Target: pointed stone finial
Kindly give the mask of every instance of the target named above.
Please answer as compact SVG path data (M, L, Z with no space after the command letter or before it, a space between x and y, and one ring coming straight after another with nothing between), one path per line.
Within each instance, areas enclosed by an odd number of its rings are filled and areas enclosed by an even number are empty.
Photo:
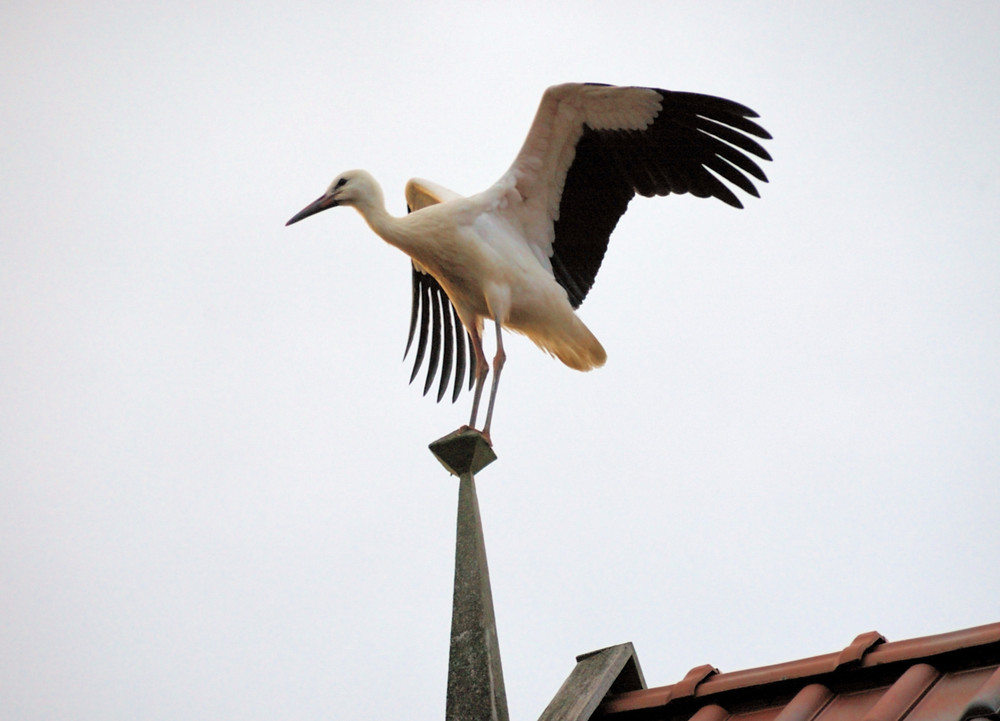
M497 458L492 448L480 432L474 429L465 429L454 432L435 441L429 445L430 450L451 474L461 476L467 473L476 474Z

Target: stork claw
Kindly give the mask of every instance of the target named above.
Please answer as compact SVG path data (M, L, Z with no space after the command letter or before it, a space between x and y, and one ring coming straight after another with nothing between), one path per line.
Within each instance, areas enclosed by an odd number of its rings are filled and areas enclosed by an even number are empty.
M470 431L476 433L482 437L492 449L492 442L489 431L482 431L469 425L462 425L456 432L456 434L470 432Z

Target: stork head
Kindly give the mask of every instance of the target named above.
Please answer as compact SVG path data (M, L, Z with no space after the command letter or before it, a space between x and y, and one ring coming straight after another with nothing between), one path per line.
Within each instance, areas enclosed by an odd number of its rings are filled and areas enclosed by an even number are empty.
M357 205L372 197L377 190L374 179L364 170L352 170L340 174L329 186L324 194L308 205L286 222L286 226L297 222L321 211L341 205Z

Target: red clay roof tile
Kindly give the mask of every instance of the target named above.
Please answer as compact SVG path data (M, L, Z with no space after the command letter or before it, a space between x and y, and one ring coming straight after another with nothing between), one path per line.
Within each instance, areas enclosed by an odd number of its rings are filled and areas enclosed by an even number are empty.
M978 718L1000 721L1000 622L966 630L890 643L876 632L862 634L840 652L730 673L720 673L711 666L700 666L688 672L683 680L673 685L631 691L606 697L591 718L618 721L904 721L971 721Z

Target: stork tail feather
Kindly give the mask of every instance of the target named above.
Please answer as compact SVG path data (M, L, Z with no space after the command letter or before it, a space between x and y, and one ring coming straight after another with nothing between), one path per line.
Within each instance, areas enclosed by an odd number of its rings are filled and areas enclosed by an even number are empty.
M570 368L581 371L588 371L604 365L607 357L605 349L588 328L575 314L570 314L571 322L551 325L543 329L524 329L525 334L543 350L557 358Z

